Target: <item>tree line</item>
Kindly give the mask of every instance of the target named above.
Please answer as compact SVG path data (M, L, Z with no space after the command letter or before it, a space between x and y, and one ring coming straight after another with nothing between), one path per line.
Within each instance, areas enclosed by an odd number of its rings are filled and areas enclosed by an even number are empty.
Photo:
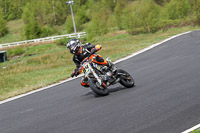
M91 39L96 36L99 36L105 34L113 29L122 30L126 30L130 34L146 33L150 33L155 32L159 30L164 30L170 27L176 26L193 25L200 25L200 0L75 0L75 5L74 3L73 8L77 29L79 31L85 30L88 34L88 38ZM18 19L23 19L25 24L24 28L24 32L27 39L31 39L35 38L48 36L54 34L58 32L56 26L64 25L68 32L69 33L73 32L73 26L70 9L65 3L68 0L0 0L0 37L4 36L9 32L6 26L6 22Z

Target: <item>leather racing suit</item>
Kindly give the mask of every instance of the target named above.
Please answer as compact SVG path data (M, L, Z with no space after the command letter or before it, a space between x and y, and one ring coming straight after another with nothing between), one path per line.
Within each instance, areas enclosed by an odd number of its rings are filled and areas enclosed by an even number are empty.
M102 56L95 54L94 53L98 51L102 48L101 45L96 45L96 46L89 43L85 43L87 44L81 45L81 47L82 49L80 53L78 54L74 54L73 59L74 62L76 66L76 69L73 71L72 76L73 78L74 74L76 76L82 72L78 70L81 66L82 61L90 55L93 55L93 53L96 58L93 61L98 64L105 65L109 67L113 66L112 65L112 63L108 61L105 60L105 58L104 60ZM85 87L89 87L89 86L88 78L87 77L83 77L81 81L81 85Z

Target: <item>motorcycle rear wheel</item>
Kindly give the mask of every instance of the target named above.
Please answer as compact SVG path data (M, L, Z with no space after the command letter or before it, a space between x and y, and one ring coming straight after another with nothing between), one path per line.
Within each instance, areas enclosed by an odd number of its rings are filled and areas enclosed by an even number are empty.
M100 86L98 82L95 78L91 78L89 81L89 85L93 92L98 96L105 96L109 94L109 92L107 88L108 87Z
M121 69L119 69L118 68L117 73L119 73L120 79L119 83L127 88L130 88L135 86L135 82L132 76L127 72Z

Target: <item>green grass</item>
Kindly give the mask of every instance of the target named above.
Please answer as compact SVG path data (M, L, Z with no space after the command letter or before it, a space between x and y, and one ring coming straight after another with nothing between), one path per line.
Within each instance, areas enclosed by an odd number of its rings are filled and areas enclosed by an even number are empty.
M69 78L72 71L75 67L74 63L72 61L72 56L66 48L65 46L58 46L55 44L45 44L43 45L27 46L12 48L7 49L9 61L4 63L0 63L0 100L1 100L34 90L57 82L64 79ZM195 29L199 29L199 27L185 27L181 28L174 28L164 32L160 31L156 33L152 34L143 34L132 36L125 33L117 34L109 34L97 39L98 41L93 44L100 44L103 46L102 50L97 53L101 54L105 58L109 56L112 61L116 60L131 54L132 53L140 50L149 46L154 43L159 42L167 38L176 34Z
M200 129L197 129L197 130L190 132L193 133L200 133Z
M21 19L19 20L9 21L7 25L9 33L4 36L5 37L0 37L0 44L12 42L15 42L25 40L25 38L24 33L22 29L24 25L23 20Z
M27 40L25 35L24 30L25 25L22 19L20 19L16 20L8 21L7 25L6 25L8 28L9 33L5 35L6 36L0 37L0 44L15 42ZM64 24L60 26L55 26L56 32L52 35L49 36L55 36L60 35L69 34L66 28L66 25Z
M45 44L47 45L40 45L30 46L26 47L28 46L23 46L15 48L11 48L7 49L7 54L9 58L10 56L10 58L14 56L24 56L22 57L33 55L39 54L43 54L45 52L52 52L56 50L60 50L59 47L58 47L55 45L49 44Z

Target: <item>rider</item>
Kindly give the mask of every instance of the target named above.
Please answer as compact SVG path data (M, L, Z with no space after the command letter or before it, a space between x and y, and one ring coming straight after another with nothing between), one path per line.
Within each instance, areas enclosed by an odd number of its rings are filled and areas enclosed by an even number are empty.
M81 45L79 40L77 39L72 39L67 42L67 47L70 51L70 53L74 54L73 58L74 64L75 62L76 67L73 72L72 71L71 77L77 76L82 72L79 69L81 65L81 63L85 58L89 57L94 54L95 58L93 61L98 64L104 65L109 67L113 72L116 70L115 66L109 61L106 60L101 57L103 56L97 55L95 54L94 53L100 50L103 47L100 45L96 45L96 46L89 43L88 43ZM84 76L81 81L81 85L85 87L89 87L88 78L84 78Z

